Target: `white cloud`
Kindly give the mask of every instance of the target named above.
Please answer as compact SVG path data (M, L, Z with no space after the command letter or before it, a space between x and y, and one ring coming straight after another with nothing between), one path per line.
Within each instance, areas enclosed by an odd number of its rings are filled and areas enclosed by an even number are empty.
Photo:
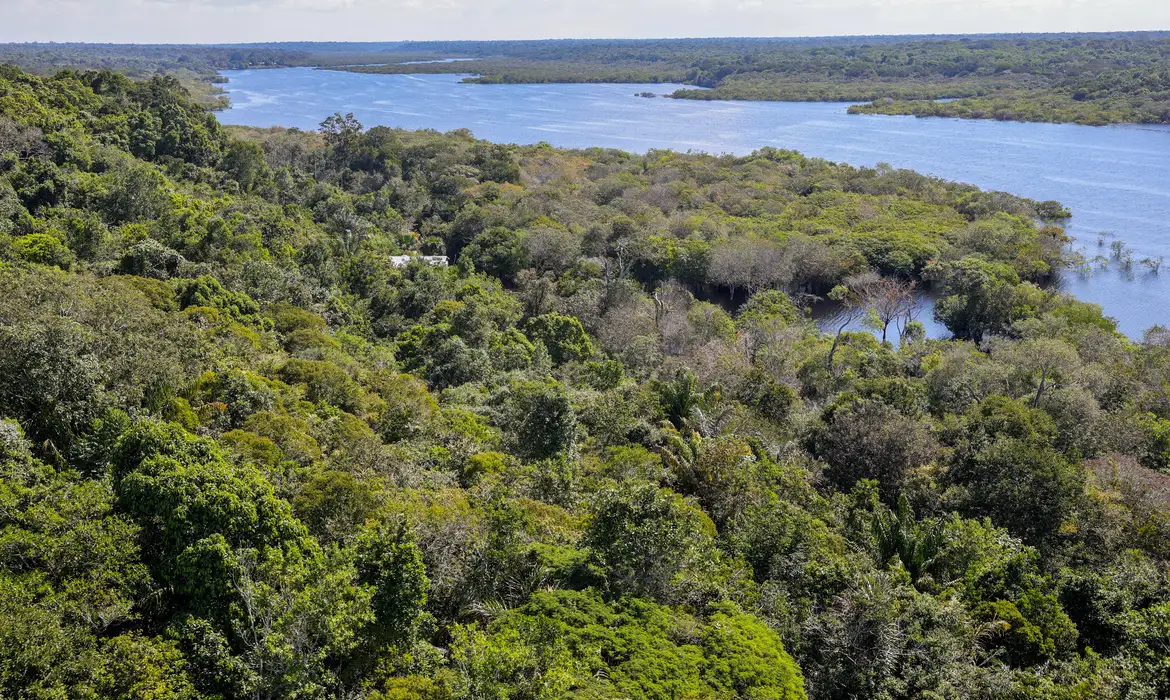
M145 2L164 5L193 7L204 6L223 8L241 8L245 7L266 8L278 10L300 10L328 12L352 8L361 0L145 0Z

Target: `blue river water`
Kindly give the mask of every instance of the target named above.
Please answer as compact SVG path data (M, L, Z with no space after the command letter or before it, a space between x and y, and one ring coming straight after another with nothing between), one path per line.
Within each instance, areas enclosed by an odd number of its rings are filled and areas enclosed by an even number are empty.
M1118 262L1093 265L1090 273L1067 272L1060 285L1081 299L1102 305L1123 332L1137 339L1152 324L1170 325L1170 127L1135 125L1100 127L928 118L848 115L842 103L703 102L637 97L637 92L670 93L680 85L472 85L453 75L373 75L295 68L225 72L233 107L219 115L224 123L264 127L284 126L313 129L330 114L352 112L363 124L446 131L465 127L481 138L501 143L548 143L564 147L610 147L637 152L658 149L744 154L765 146L798 150L810 156L868 166L881 163L1042 200L1057 199L1074 212L1067 231L1077 239L1073 246L1088 259L1111 256L1112 241L1122 241L1135 262L1128 270ZM1162 256L1168 261L1160 274L1137 262Z

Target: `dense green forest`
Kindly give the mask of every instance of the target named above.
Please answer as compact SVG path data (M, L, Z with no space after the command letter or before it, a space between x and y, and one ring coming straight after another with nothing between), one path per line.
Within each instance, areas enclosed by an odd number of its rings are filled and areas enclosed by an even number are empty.
M586 82L686 83L703 89L676 90L671 97L704 100L864 101L853 112L1096 124L1124 122L1170 123L1170 37L1163 33L1124 34L1004 35L961 37L866 37L811 39L731 39L642 41L438 42L398 45L395 50L414 50L424 54L477 59L457 64L339 66L337 61L322 61L341 70L380 73L476 73L468 82L497 83Z
M1121 336L1100 310L1043 285L1064 262L1063 208L887 168L852 168L773 149L741 157L500 146L457 133L395 131L336 114L319 131L224 129L167 76L138 82L108 71L36 76L0 67L0 618L0 698L708 699L1166 698L1170 688L1170 330L1154 328L1138 343ZM803 309L813 295L830 298L873 331L818 330ZM917 286L930 286L953 340L925 339L910 302ZM397 258L422 254L449 257L448 267Z

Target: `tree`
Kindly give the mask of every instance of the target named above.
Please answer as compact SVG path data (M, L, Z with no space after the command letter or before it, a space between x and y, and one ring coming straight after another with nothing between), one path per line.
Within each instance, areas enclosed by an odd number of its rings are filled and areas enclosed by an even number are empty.
M700 391L697 375L686 369L680 369L676 374L673 380L662 384L659 390L660 403L667 419L678 429L684 429L696 421L699 410L705 396L704 392Z
M366 632L376 645L375 652L381 652L387 645L408 643L415 634L426 603L430 583L426 576L422 553L405 521L400 519L388 519L372 523L362 529L356 543L357 572L360 581L373 587L372 608L375 617Z
M580 240L575 234L562 228L542 227L528 231L524 237L524 244L533 267L540 273L549 272L560 274L573 265L580 254Z
M516 630L508 630L490 636L474 626L458 625L452 628L451 663L455 676L453 680L454 694L458 697L508 697L512 692L537 700L551 700L564 695L579 680L578 670L563 645L549 645L541 641L524 639Z
M462 250L460 260L466 259L474 266L475 270L506 280L519 280L529 264L529 252L525 245L523 236L519 232L501 227L493 227L475 236Z
M1066 524L1070 522L1083 500L1084 477L1081 470L1049 447L1035 446L1017 438L1001 436L966 463L953 469L951 478L965 489L961 502L966 511L975 516L985 516L1030 544L1041 546L1053 544Z
M778 635L759 619L740 610L734 604L720 604L711 616L703 638L703 645L710 664L709 674L715 681L716 687L730 688L747 697L767 697L779 700L801 700L805 697L803 677L799 668L784 648Z
M241 192L251 192L269 180L271 176L268 166L265 160L263 150L258 144L234 140L230 144L219 167L228 173L239 184Z
M555 365L560 365L570 361L581 362L593 356L596 352L587 333L577 318L551 313L530 318L524 323L524 332L534 342L543 342Z
M114 511L114 498L107 481L74 479L72 474L61 474L33 457L32 448L15 422L0 421L0 536L5 544L0 549L0 693L13 697L91 697L136 698L152 692L152 697L194 700L195 696L182 656L172 643L127 631L141 614L141 601L157 594L158 586L143 563L137 541L141 531L131 519Z
M1015 601L1000 600L983 604L977 607L977 614L998 623L999 628L996 641L1005 649L1011 663L1019 667L1036 666L1068 655L1075 647L1079 631L1061 607L1056 597L1030 588Z
M556 382L523 382L514 385L508 389L503 397L504 425L508 432L513 450L520 456L536 460L552 458L571 451L578 436L578 425L576 413L563 386Z
M343 164L346 162L364 127L355 117L353 113L344 114L335 113L324 120L320 125L320 132L324 135L326 142Z
M342 369L331 363L311 360L291 359L280 368L279 375L286 383L305 386L305 397L310 401L327 403L348 411L356 411L361 387Z
M1080 360L1076 349L1063 340L1052 338L1029 338L1016 343L1003 343L995 346L994 356L1015 366L1025 373L1030 383L1035 383L1036 388L1032 400L1032 407L1038 408L1046 390L1050 388L1050 383L1059 382L1080 366Z
M176 251L152 239L148 239L130 247L119 262L118 270L124 274L163 280L176 276L187 261L183 256Z
M879 565L884 565L896 557L914 582L936 569L943 550L945 531L942 522L920 522L916 520L907 496L903 493L898 497L897 510L882 508L873 516L871 527Z
M208 276L202 276L195 279L185 279L172 282L180 309L184 310L191 307L210 307L222 312L236 320L247 321L247 317L259 314L260 306L246 294L225 289L218 279Z
M813 436L811 446L815 454L827 462L826 476L841 492L849 492L857 482L863 479L873 479L879 483L883 499L891 505L896 502L911 472L928 464L939 455L939 446L928 428L920 422L906 417L888 405L878 402L860 402L834 413L827 423Z
M592 558L605 574L606 589L611 595L643 597L669 604L699 604L732 592L738 583L715 543L715 527L708 517L677 494L650 484L631 484L601 494L584 538L584 544L592 553Z
M706 440L696 432L686 437L677 434L669 436L667 446L661 452L663 464L670 470L676 489L686 495L696 497L720 528L735 520L747 509L764 497L761 473L768 465L760 465L757 457L742 439L730 436Z
M984 643L984 629L974 623L963 603L917 592L898 572L870 572L860 573L846 590L831 600L829 609L810 620L801 664L811 696L842 700L863 697L897 696L920 697L936 693L942 687L960 697L995 696L998 688L1011 687L1006 674L994 664L980 665L978 656Z
M490 369L490 359L485 351L479 348L471 347L461 337L452 337L440 343L432 356L427 359L426 377L432 386L439 388L458 386L486 378Z
M347 472L331 471L322 471L313 476L299 491L292 503L294 513L322 544L346 543L354 537L375 512L379 504L379 496L377 487Z
M711 281L729 288L733 297L737 290L744 290L749 297L762 290L779 288L788 284L793 277L792 262L784 247L773 241L738 240L729 242L713 248L710 255L709 273Z
M521 171L510 147L499 145L489 145L480 143L474 148L474 163L481 171L483 181L519 184Z
M233 693L256 693L263 697L284 696L321 689L333 683L327 660L354 649L356 632L370 620L370 590L357 587L353 565L329 559L284 502L275 496L271 485L254 467L229 465L213 442L195 438L176 426L142 421L120 439L112 462L117 511L127 514L142 530L138 542L154 577L169 590L164 603L176 616L173 632L196 665L210 670L196 675L205 692L216 678L230 677ZM216 652L216 638L236 652L227 656Z
M1167 655L1167 650L1170 646L1170 604L1161 603L1142 610L1131 610L1124 614L1122 624L1126 628L1127 650L1129 657L1138 665L1139 681L1147 685L1156 693L1162 695L1170 692L1170 659Z
M527 269L521 271L516 277L519 293L525 309L525 315L530 317L542 315L551 311L557 300L557 290L554 277L550 274L539 275L533 270Z
M188 673L189 664L174 641L148 637L132 633L117 636L105 642L102 649L106 662L103 671L98 696L115 700L138 700L145 698L164 700L196 700L200 696Z
M212 166L220 159L225 142L224 133L218 122L201 107L190 102L188 93L173 75L155 75L148 80L134 85L129 94L143 109L135 115L131 137L131 150L140 157L158 159L170 157L200 166Z
M1043 294L1039 289L1020 284L1018 275L1007 265L994 263L975 257L968 257L957 261L947 261L933 264L924 272L927 278L939 283L941 295L935 306L935 317L959 338L980 342L986 335L1002 333L1015 321L1029 315L1029 307L1035 307L1043 301Z
M438 418L439 406L427 390L425 383L408 375L382 374L372 382L372 388L385 403L374 426L385 442L390 443L415 437L429 429Z
M61 241L61 236L45 233L34 233L16 239L12 245L13 251L18 258L27 262L58 267L67 271L75 261L71 250Z
M131 160L117 164L104 176L108 181L107 189L103 194L101 205L105 220L112 225L151 221L160 218L167 209L169 193L168 183L165 177L153 168Z
M659 700L682 697L747 697L804 700L803 676L775 632L760 620L731 604L713 605L707 614L695 617L645 601L629 599L609 604L593 592L557 591L537 593L523 606L492 621L484 631L460 626L454 652L459 693L487 695L515 689L527 697L552 697L578 694L596 697L635 697ZM687 639L670 634L671 624L684 620L695 633Z
M916 284L912 282L905 282L884 276L868 287L865 291L866 303L869 307L873 322L870 325L881 332L881 342L886 343L889 326L896 322L901 322L902 328L899 337L903 336L913 318L917 302L915 295Z
M0 280L8 290L0 306L5 322L0 325L0 414L19 418L37 445L68 460L76 457L71 450L111 410L158 409L175 393L191 354L198 352L198 343L181 322L154 308L143 293L120 277L100 281L86 277L31 274L14 269L0 273Z
M793 339L802 335L808 325L806 314L796 307L787 294L778 290L768 290L752 296L740 310L735 320L735 326L743 340L747 344L749 356L755 361L760 352L769 348L788 346Z
M736 319L737 326L743 329L748 329L773 323L780 323L786 325L796 324L804 318L804 314L792 302L790 297L782 291L776 290L767 290L751 296L746 303L739 309Z
M851 285L838 285L829 292L828 299L838 305L838 310L832 321L835 330L832 343L826 361L830 372L834 372L834 359L841 342L843 335L848 328L862 318L865 312L865 305L864 288L870 283L871 279L867 277L853 280Z

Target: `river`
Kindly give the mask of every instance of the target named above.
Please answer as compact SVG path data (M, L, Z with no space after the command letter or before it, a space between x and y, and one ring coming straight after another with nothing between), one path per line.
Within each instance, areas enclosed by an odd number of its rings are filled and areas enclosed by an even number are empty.
M1117 262L1094 266L1090 273L1067 272L1060 284L1080 299L1100 304L1126 334L1137 339L1152 324L1170 325L1170 127L1133 125L1102 127L929 118L848 115L843 103L704 102L636 97L638 92L670 93L681 85L466 85L455 75L376 75L294 68L224 72L233 107L218 116L226 124L315 128L329 114L352 112L363 124L446 131L466 127L479 137L499 143L545 143L572 148L603 146L638 152L659 148L741 154L766 146L799 150L807 155L867 166L881 163L1042 200L1057 199L1074 212L1067 231L1077 239L1073 246L1088 259L1111 256L1112 242L1122 241L1135 262L1129 270ZM1161 256L1168 262L1159 274L1135 261Z

